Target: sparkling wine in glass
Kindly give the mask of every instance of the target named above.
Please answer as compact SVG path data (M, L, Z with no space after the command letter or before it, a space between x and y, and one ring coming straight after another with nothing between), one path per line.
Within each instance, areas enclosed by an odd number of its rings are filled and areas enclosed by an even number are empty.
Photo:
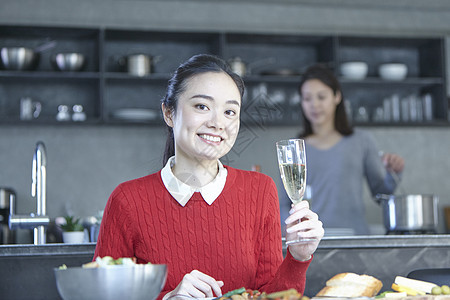
M306 176L307 172L306 163L306 156L304 140L300 139L290 139L288 140L283 140L276 143L278 160L282 182L290 200L295 204L303 200L306 187ZM298 243L306 243L315 240L314 238L298 238L294 240L286 240L287 245Z

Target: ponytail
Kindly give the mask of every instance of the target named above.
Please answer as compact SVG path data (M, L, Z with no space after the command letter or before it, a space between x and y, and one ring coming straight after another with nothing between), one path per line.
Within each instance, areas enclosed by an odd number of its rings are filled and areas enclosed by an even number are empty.
M174 156L175 154L175 148L174 141L173 128L167 126L167 137L166 142L163 159L163 166L166 165L166 164L170 157Z

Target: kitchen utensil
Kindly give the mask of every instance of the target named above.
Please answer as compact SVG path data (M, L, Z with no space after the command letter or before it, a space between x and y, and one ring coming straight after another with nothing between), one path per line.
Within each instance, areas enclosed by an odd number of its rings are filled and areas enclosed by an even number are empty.
M31 70L35 69L38 63L39 59L39 53L35 52L33 49L24 47L4 47L0 49L0 53L2 65L5 70L11 70L18 71Z
M141 265L117 265L95 268L83 268L79 267L64 269L55 268L54 272L56 279L56 285L59 293L64 300L124 300L122 299L135 300L147 299L151 300L156 299L165 284L167 273L167 265L149 264Z
M119 109L113 112L113 117L117 119L132 121L147 121L157 119L158 115L157 111L149 109L131 108L126 108L122 109Z
M84 110L83 106L79 104L74 104L72 108L73 112L72 116L72 120L76 122L82 122L86 120L86 114L84 111Z
M137 76L144 76L150 73L151 73L151 57L147 55L141 54L134 54L136 55L131 55L128 57L127 64L127 69L129 74Z
M34 51L37 53L43 52L48 50L56 46L56 44L57 44L55 40L47 40L47 41L40 45L34 48Z
M37 101L33 101L30 97L25 97L20 99L20 119L23 120L30 120L34 118L38 118L41 112L42 108L42 107L41 103Z
M235 57L231 59L228 62L233 72L242 77L246 75L247 67L240 57Z
M55 54L50 57L50 61L52 65L55 70L60 71L74 72L81 71L84 67L86 63L86 58L83 54L79 53L72 52L70 53L59 53Z
M356 113L355 120L357 122L364 123L369 121L369 115L367 109L363 106L359 106Z
M410 115L409 110L409 99L407 98L403 98L401 101L401 120L404 122L409 122L410 117L408 116Z
M346 62L341 64L340 67L340 71L343 77L347 78L348 79L359 80L363 79L367 76L368 70L368 64L364 62L358 61L352 61L350 62Z
M397 189L401 189L399 190L403 193L401 194L406 194L406 193L403 186L401 185L401 181L397 173L392 170L393 169L388 169L387 171L391 176L396 184Z
M391 96L392 112L392 121L395 122L399 122L401 117L400 100L400 98L398 94L394 94Z
M382 79L396 81L405 79L407 75L408 69L406 65L401 63L387 63L385 64L381 64L378 69L379 74Z
M384 118L384 112L383 107L376 107L374 111L373 112L372 117L372 121L375 122L383 122Z
M422 96L423 108L423 112L424 120L427 121L432 121L433 119L433 98L431 94L428 93Z
M92 242L97 242L98 235L101 222L101 216L98 218L94 216L91 216L83 218L82 223L85 229L87 229L89 234L89 241Z
M390 174L394 181L396 185L396 188L401 190L402 194L406 195L407 194L402 185L401 184L401 180L398 174L391 169L389 168L387 168L387 172ZM382 159L385 153L385 152L381 150L377 152L379 153L378 154L381 159Z
M128 74L135 76L142 77L152 73L153 71L153 65L157 63L157 62L161 60L161 56L153 56L145 54L140 53L136 54L132 54L127 56L117 58L118 64L122 67L124 67Z
M272 64L276 61L275 58L271 57L262 58L249 63L244 62L240 57L236 56L236 57L231 58L228 62L233 72L237 74L242 77L251 74L252 69L259 66L264 65Z
M66 105L59 105L58 108L58 112L56 115L56 120L59 121L69 121L71 118L69 111L69 107Z
M382 206L384 223L385 227L388 232L406 232L410 231L425 232L435 232L437 228L438 218L437 208L438 202L438 197L430 194L420 194L388 195L378 194L376 197L376 201Z
M16 195L14 190L10 188L0 188L0 244L11 244L15 242L15 239L13 231L11 231L8 225L9 220L9 216L15 214L15 207Z

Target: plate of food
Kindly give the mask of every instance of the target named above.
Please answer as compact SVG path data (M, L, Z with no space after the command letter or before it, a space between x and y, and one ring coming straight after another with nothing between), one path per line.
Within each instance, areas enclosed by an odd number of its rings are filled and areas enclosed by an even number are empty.
M173 295L167 298L167 300L309 300L309 298L300 294L296 289L289 289L281 291L271 293L261 292L257 290L247 289L244 287L242 287L237 289L227 292L221 296L212 298L195 298L190 296L184 295Z

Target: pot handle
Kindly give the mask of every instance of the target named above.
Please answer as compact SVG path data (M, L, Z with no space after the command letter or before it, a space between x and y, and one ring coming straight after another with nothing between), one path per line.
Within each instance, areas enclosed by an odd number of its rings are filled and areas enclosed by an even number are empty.
M391 195L383 194L376 194L375 197L376 202L379 204L381 204L382 201L386 201L390 199Z
M119 65L117 66L124 67L126 64L126 56L122 55L113 55L107 58L108 64L115 65Z

